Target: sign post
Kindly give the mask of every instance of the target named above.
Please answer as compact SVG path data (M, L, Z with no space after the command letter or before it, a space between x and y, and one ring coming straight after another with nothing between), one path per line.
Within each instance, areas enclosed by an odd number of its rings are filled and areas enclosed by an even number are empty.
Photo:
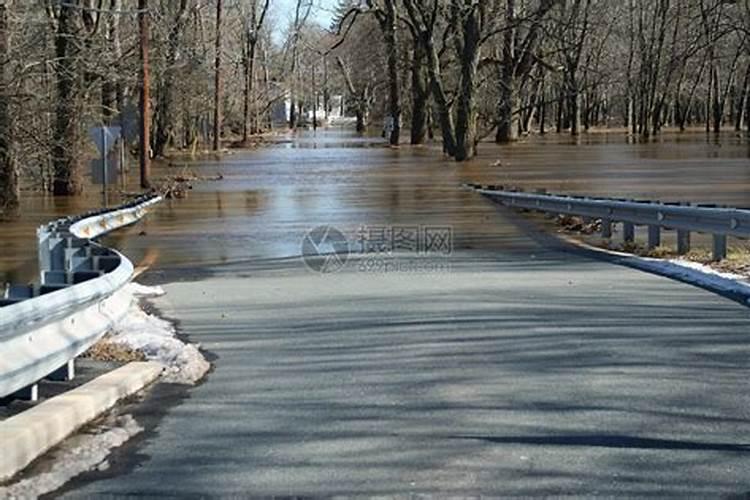
M104 206L107 207L108 203L108 185L111 183L116 184L117 180L117 169L121 162L117 155L113 155L112 158L107 158L110 152L118 141L121 135L121 127L115 126L103 126L89 128L89 135L97 147L101 154L101 159L92 161L92 182L95 184L102 184L103 188L102 192Z

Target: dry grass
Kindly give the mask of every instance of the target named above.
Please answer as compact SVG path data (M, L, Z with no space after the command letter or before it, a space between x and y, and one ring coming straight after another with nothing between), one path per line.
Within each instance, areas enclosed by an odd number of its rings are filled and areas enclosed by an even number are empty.
M624 241L619 247L620 251L628 253L639 254L643 252L643 249L636 242L628 241Z
M671 258L676 257L676 253L674 249L664 246L658 246L652 249L647 249L643 255L647 257L660 259Z
M563 231L581 234L588 235L601 231L601 220L597 219L586 223L582 217L566 215L558 215L555 221L557 225L561 227Z
M114 362L119 362L126 363L136 361L145 361L146 359L143 353L120 344L115 343L106 337L101 339L84 353L83 357L99 361Z
M713 258L710 250L706 249L691 249L688 253L682 256L686 260L687 260L704 264L708 264L712 262Z
M559 228L560 232L567 233L584 242L604 249L622 252L644 257L659 259L669 259L680 258L689 261L707 265L716 270L740 275L750 279L750 244L739 241L728 249L726 258L719 262L713 260L712 250L705 248L695 248L686 254L681 256L677 253L676 248L664 245L649 249L644 245L634 242L626 242L618 243L606 238L599 239L586 237L601 231L601 220L585 223L582 217L563 215L554 216L554 222Z
M732 247L728 249L727 256L724 260L718 262L713 265L717 270L739 274L746 276L750 276L750 249L743 247Z

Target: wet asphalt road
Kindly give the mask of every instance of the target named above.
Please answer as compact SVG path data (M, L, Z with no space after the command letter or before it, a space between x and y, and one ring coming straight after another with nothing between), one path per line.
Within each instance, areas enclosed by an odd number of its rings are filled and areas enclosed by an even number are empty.
M229 240L224 258L158 268L151 278L166 281L167 295L156 303L167 316L179 319L182 331L216 357L214 372L182 401L160 416L148 438L117 453L114 460L131 463L119 473L90 476L65 493L70 498L105 495L177 496L454 494L467 495L712 496L750 492L750 394L747 388L749 309L691 286L577 255L539 241L528 224L476 196L455 191L459 174L410 167L414 155L381 149L364 153L365 163L403 167L367 192L369 170L341 181L311 183L303 195L279 192L253 209L268 221L244 220L258 231L258 239L288 250L289 255L241 257L241 245ZM345 232L361 224L444 224L454 227L454 247L450 255L400 253L390 259L356 254L339 273L321 274L308 270L294 254L293 238L325 219L326 211ZM163 253L177 255L170 246L192 222L179 217L151 223L149 234L167 222L173 230L162 242ZM209 234L195 246L209 252ZM230 216L213 223L225 227Z

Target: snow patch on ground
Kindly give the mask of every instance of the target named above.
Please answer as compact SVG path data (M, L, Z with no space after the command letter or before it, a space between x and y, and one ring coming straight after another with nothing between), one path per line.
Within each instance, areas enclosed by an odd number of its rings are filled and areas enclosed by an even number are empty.
M744 277L737 274L717 271L709 266L684 259L676 259L666 260L647 258L638 258L647 267L651 267L655 272L680 279L721 292L734 294L742 297L746 304L750 305L750 284L746 282Z
M147 286L134 282L130 282L125 288L134 296L140 298L157 297L162 296L166 294L162 287L156 286Z
M49 469L45 471L0 488L0 498L16 499L36 498L44 494L57 490L73 478L82 473L92 470L106 470L109 466L107 458L111 450L122 445L132 437L144 430L131 415L124 415L115 418L113 422L105 427L96 429L95 433L82 433L67 441L56 453Z
M114 327L107 340L142 352L148 360L161 362L166 367L162 379L168 382L194 384L206 374L210 366L196 345L186 344L178 338L173 324L156 316L146 313L140 306L137 299L156 297L166 294L161 287L149 287L134 283L130 283L124 288L133 298L128 314Z
M634 256L628 258L631 262L636 261L638 267L663 275L687 281L700 286L705 286L719 291L743 295L750 299L750 284L742 281L742 276L730 273L720 272L706 265L682 259L674 259L668 260Z
M670 259L662 259L647 257L643 257L619 251L594 246L571 237L562 237L565 241L588 250L616 257L624 265L672 278L703 287L718 293L731 294L741 298L746 305L750 305L750 284L745 276L733 273L719 271L709 266L682 258Z
M685 259L679 258L669 260L669 262L708 274L720 277L727 279L740 281L744 284L746 278L742 275L733 273L718 271L707 265Z

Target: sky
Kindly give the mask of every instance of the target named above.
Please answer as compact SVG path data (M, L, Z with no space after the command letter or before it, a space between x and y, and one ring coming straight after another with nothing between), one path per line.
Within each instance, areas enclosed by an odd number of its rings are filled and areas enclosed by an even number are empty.
M318 23L326 28L330 27L333 16L332 12L337 4L337 0L313 0L314 6L309 19ZM272 7L274 15L282 24L286 24L292 20L297 0L272 0Z

